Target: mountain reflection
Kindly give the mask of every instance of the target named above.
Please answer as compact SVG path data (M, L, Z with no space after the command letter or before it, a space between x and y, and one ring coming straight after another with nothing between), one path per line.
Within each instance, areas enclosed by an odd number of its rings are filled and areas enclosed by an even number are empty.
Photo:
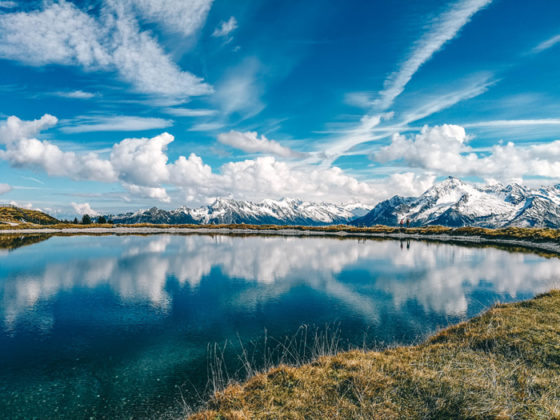
M156 236L88 237L88 241L73 245L71 238L55 238L67 242L59 252L65 253L64 259L45 256L31 267L17 263L18 251L0 255L0 263L16 258L13 268L0 273L3 278L0 288L1 314L7 329L40 303L48 302L63 293L79 289L107 288L122 301L128 303L147 303L159 311L166 312L173 302L173 293L168 286L172 281L196 294L197 287L216 269L228 279L253 283L252 288L227 288L227 304L246 308L277 298L294 287L303 285L325 295L371 322L378 321L380 308L374 297L381 293L396 309L414 300L425 311L448 315L461 315L467 312L470 293L480 286L497 294L506 294L514 298L521 293L538 293L553 287L560 274L560 262L556 259L546 259L532 254L514 253L492 248L470 248L452 245L410 242L315 238L207 236L202 235L180 236ZM49 328L48 309L42 309L41 324ZM33 253L33 247L26 247L26 252ZM356 275L361 281L351 281Z

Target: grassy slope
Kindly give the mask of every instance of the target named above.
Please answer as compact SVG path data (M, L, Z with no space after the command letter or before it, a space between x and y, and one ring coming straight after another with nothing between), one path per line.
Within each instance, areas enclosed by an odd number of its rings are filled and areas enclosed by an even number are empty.
M554 291L525 302L495 306L481 316L442 331L420 346L400 347L380 352L354 351L323 357L314 362L298 368L281 366L254 377L242 385L236 384L215 395L208 405L208 410L194 415L192 419L237 419L252 418L289 419L326 418L537 418L547 419L560 418L560 291Z
M59 221L51 216L40 211L11 207L0 207L0 223L22 223L42 225L53 225L59 223ZM10 227L9 224L6 226Z
M379 225L371 227L354 227L346 225L326 226L295 226L230 224L226 225L190 225L142 224L113 225L109 224L105 225L94 224L90 225L78 225L61 223L55 219L41 212L34 212L40 215L46 216L52 225L43 227L60 229L69 228L80 228L84 229L98 227L152 228L157 229L183 228L192 229L238 229L259 231L266 230L278 231L287 230L322 232L340 232L372 234L395 234L403 232L408 234L429 236L434 235L467 236L475 236L490 239L512 239L527 240L537 242L560 241L560 229L540 228L519 228L515 227L494 229L471 227L452 228L440 226L431 226L403 229ZM42 226L33 226L26 224L15 226L4 225L0 224L0 230L35 228ZM0 208L0 221L4 221L3 211L12 209ZM14 209L30 213L34 211L19 209Z

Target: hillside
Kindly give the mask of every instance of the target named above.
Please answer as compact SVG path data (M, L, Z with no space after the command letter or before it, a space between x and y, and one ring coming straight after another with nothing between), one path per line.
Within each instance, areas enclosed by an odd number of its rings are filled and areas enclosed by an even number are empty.
M350 222L354 226L372 226L381 224L395 227L402 219L410 221L412 226L440 225L453 227L470 226L490 228L513 227L542 227L555 228L560 226L560 185L550 186L532 189L516 184L505 186L501 184L480 186L451 177L435 185L418 197L405 197L395 196L378 204L371 212Z
M0 207L0 224L5 224L15 226L23 224L52 225L59 223L59 221L53 217L43 212L35 210L31 210L15 207L8 206L4 207Z
M191 419L284 418L296 419L317 418L350 418L359 419L382 418L470 418L475 419L498 418L560 418L560 291L555 291L524 302L496 306L481 316L442 331L421 345L409 347L399 347L381 352L350 351L331 356L323 356L314 362L298 367L281 366L253 377L247 383L231 385L215 395L208 404L208 410L194 415Z

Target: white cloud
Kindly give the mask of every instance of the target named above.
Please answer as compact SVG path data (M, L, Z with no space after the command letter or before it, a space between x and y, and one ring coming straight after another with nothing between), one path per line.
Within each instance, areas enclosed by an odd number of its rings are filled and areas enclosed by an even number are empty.
M104 182L119 182L131 194L170 202L165 186L173 186L181 195L180 202L201 202L211 197L232 196L241 199L252 199L277 198L285 196L317 201L358 201L373 203L390 195L422 191L433 182L433 175L398 174L375 182L360 181L337 167L328 168L310 165L282 162L270 156L227 163L214 170L193 152L188 157L182 156L170 164L166 148L175 139L168 132L152 138L125 139L113 146L109 159L102 159L92 153L64 152L52 143L35 138L41 129L46 129L56 122L56 118L48 115L37 121L23 121L11 116L4 125L0 125L0 142L6 149L0 151L0 158L7 160L13 166L42 170L50 175ZM265 147L277 147L266 138ZM256 140L263 142L264 137L259 138L254 134Z
M392 139L391 144L382 148L372 156L379 162L404 161L408 165L433 171L440 174L469 175L488 177L504 180L518 179L523 176L538 176L554 178L560 177L560 140L548 143L536 144L525 146L517 146L511 142L504 145L494 145L481 156L468 145L469 138L463 127L454 125L444 125L432 127L425 126L419 134L408 137L396 133Z
M80 90L76 90L72 91L61 91L53 92L53 95L63 97L74 99L91 99L99 95L95 94L97 93L93 93Z
M216 115L217 111L212 109L200 109L178 108L167 108L162 111L168 114L175 116L182 117L203 117Z
M217 138L220 143L236 148L249 153L258 153L273 154L282 157L301 157L302 154L294 151L273 140L269 140L263 135L259 138L257 132L242 132L231 130L231 132L219 134Z
M486 92L490 86L495 83L491 79L492 75L486 74L474 78L461 87L442 94L436 94L420 106L416 106L412 109L404 113L401 124L404 125L417 121L450 107L458 103L478 96Z
M88 116L78 117L72 120L67 120L63 121L64 125L60 130L67 133L95 132L104 131L142 131L154 129L160 129L169 127L173 125L173 121L165 119L159 118L142 117L115 115L117 116Z
M84 13L71 3L65 1L57 3L52 2L41 11L6 13L0 15L0 55L5 58L16 60L27 64L36 65L53 64L79 65L87 69L104 68L110 65L111 58L105 47L101 43L105 29L92 18Z
M222 21L212 34L213 37L225 37L235 30L238 26L237 20L233 16L227 21Z
M369 92L355 92L346 95L345 100L348 104L372 109L360 119L360 123L355 128L346 131L344 135L333 140L323 154L325 163L330 164L356 146L364 143L386 138L411 122L421 119L454 105L459 102L479 95L485 92L492 83L490 79L491 75L483 75L476 78L463 88L437 97L414 109L405 112L400 121L392 126L381 126L382 120L388 120L394 118L394 112L382 112L389 109L395 100L404 90L407 84L422 65L426 62L449 41L457 36L462 27L467 24L475 13L490 4L492 0L460 0L454 4L443 13L430 22L429 29L414 45L408 57L400 66L398 70L389 75L384 84L384 88L377 99L371 100Z
M13 188L9 185L4 183L0 183L0 195L11 191L12 189Z
M189 131L197 132L216 131L222 129L224 126L224 124L220 122L209 122L207 123L199 123L192 125L189 129Z
M384 110L391 106L395 98L399 96L418 69L449 41L456 37L461 28L469 22L473 15L483 8L490 4L492 0L463 0L457 2L448 10L436 18L430 25L431 29L420 38L415 44L413 49L410 54L397 71L391 74L387 79L385 83L385 88L380 93L380 98L375 101L375 105L379 108Z
M470 128L481 127L509 127L532 126L555 125L560 125L560 119L556 118L551 118L549 119L536 119L514 120L494 120L486 121L464 124L464 127Z
M171 201L170 197L169 197L165 188L159 187L149 187L130 184L125 183L124 186L130 193L136 196L153 199L163 202L167 203Z
M134 84L138 91L148 93L156 93L168 96L184 96L203 95L211 93L212 89L199 78L190 73L182 71L163 50L156 40L146 32L141 32L138 23L123 4L115 3L108 15L108 20L112 29L110 51L112 51L112 59L122 77L126 80Z
M327 146L324 153L325 158L331 162L332 162L341 155L345 153L352 148L360 144L380 138L386 137L386 133L377 137L373 134L373 130L384 120L392 119L394 114L391 111L390 113L378 114L369 114L365 115L361 118L360 123L357 127L349 131L342 137L337 139Z
M182 98L194 95L204 95L212 92L211 87L192 74L181 70L163 50L156 40L147 32L141 31L135 15L126 3L107 0L102 7L101 18L95 19L71 3L65 1L57 2L44 2L43 9L24 12L17 12L0 14L0 57L14 60L31 65L61 64L79 66L88 71L96 70L117 71L121 78L130 83L140 92ZM143 1L137 5L146 15L156 17L171 15L180 2L161 2ZM203 7L203 3L210 7L211 2L186 2L181 7L183 12L191 10L193 23L190 30L201 25L205 19L207 10ZM177 20L181 15L187 28L187 23L184 13L174 15ZM188 4L200 3L200 7L188 9Z
M160 24L162 28L180 33L185 36L189 36L204 25L208 13L211 7L213 0L128 0L144 18L151 20Z
M3 0L5 1L0 1L0 8L10 9L15 8L18 6L17 2L13 1Z
M99 216L98 212L92 209L89 203L76 203L72 202L71 205L75 212L80 215Z
M63 152L55 145L47 141L41 141L34 138L39 132L55 125L58 119L47 114L38 120L30 121L23 121L14 116L8 118L5 124L0 126L0 144L6 146L4 150L0 149L0 158L9 161L14 167L27 167L40 169L51 175L68 177L74 179L88 179L106 182L117 180L110 162L99 159L95 153L77 154L73 152Z
M255 58L248 58L235 68L226 73L225 77L218 85L213 99L216 101L216 105L227 115L237 113L246 119L257 114L263 110L265 106L261 101L262 87L259 82L258 76L261 69L261 63Z
M560 34L559 34L555 36L545 41L544 41L535 47L533 50L534 53L538 53L548 49L554 46L559 43L560 43Z
M151 139L146 138L134 139L126 139L114 145L110 158L111 164L117 174L119 174L119 178L129 184L132 184L155 187L168 180L169 174L167 163L168 158L165 153L168 144L175 140L169 133L164 133Z
M371 108L373 102L371 98L373 93L369 92L358 91L356 92L350 92L345 94L344 98L344 102L349 105L361 108Z

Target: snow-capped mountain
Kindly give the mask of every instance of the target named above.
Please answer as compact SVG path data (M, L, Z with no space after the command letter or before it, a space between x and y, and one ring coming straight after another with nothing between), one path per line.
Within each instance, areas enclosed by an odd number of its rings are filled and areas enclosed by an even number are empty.
M154 208L109 217L116 223L130 224L135 223L180 224L273 224L281 225L323 225L347 223L357 217L367 214L371 207L356 203L347 204L315 203L291 199L273 200L264 200L260 202L241 201L229 199L217 199L214 203L208 206L193 209L184 207L174 210L165 210Z
M506 227L510 226L529 227L560 227L560 185L531 189L515 184L505 186L500 184L484 186L479 186L451 177L435 185L418 197L404 197L396 196L380 203L368 214L351 222L351 224L359 226L371 226L379 224L396 226L403 219L409 219L412 226L435 225L453 226Z

